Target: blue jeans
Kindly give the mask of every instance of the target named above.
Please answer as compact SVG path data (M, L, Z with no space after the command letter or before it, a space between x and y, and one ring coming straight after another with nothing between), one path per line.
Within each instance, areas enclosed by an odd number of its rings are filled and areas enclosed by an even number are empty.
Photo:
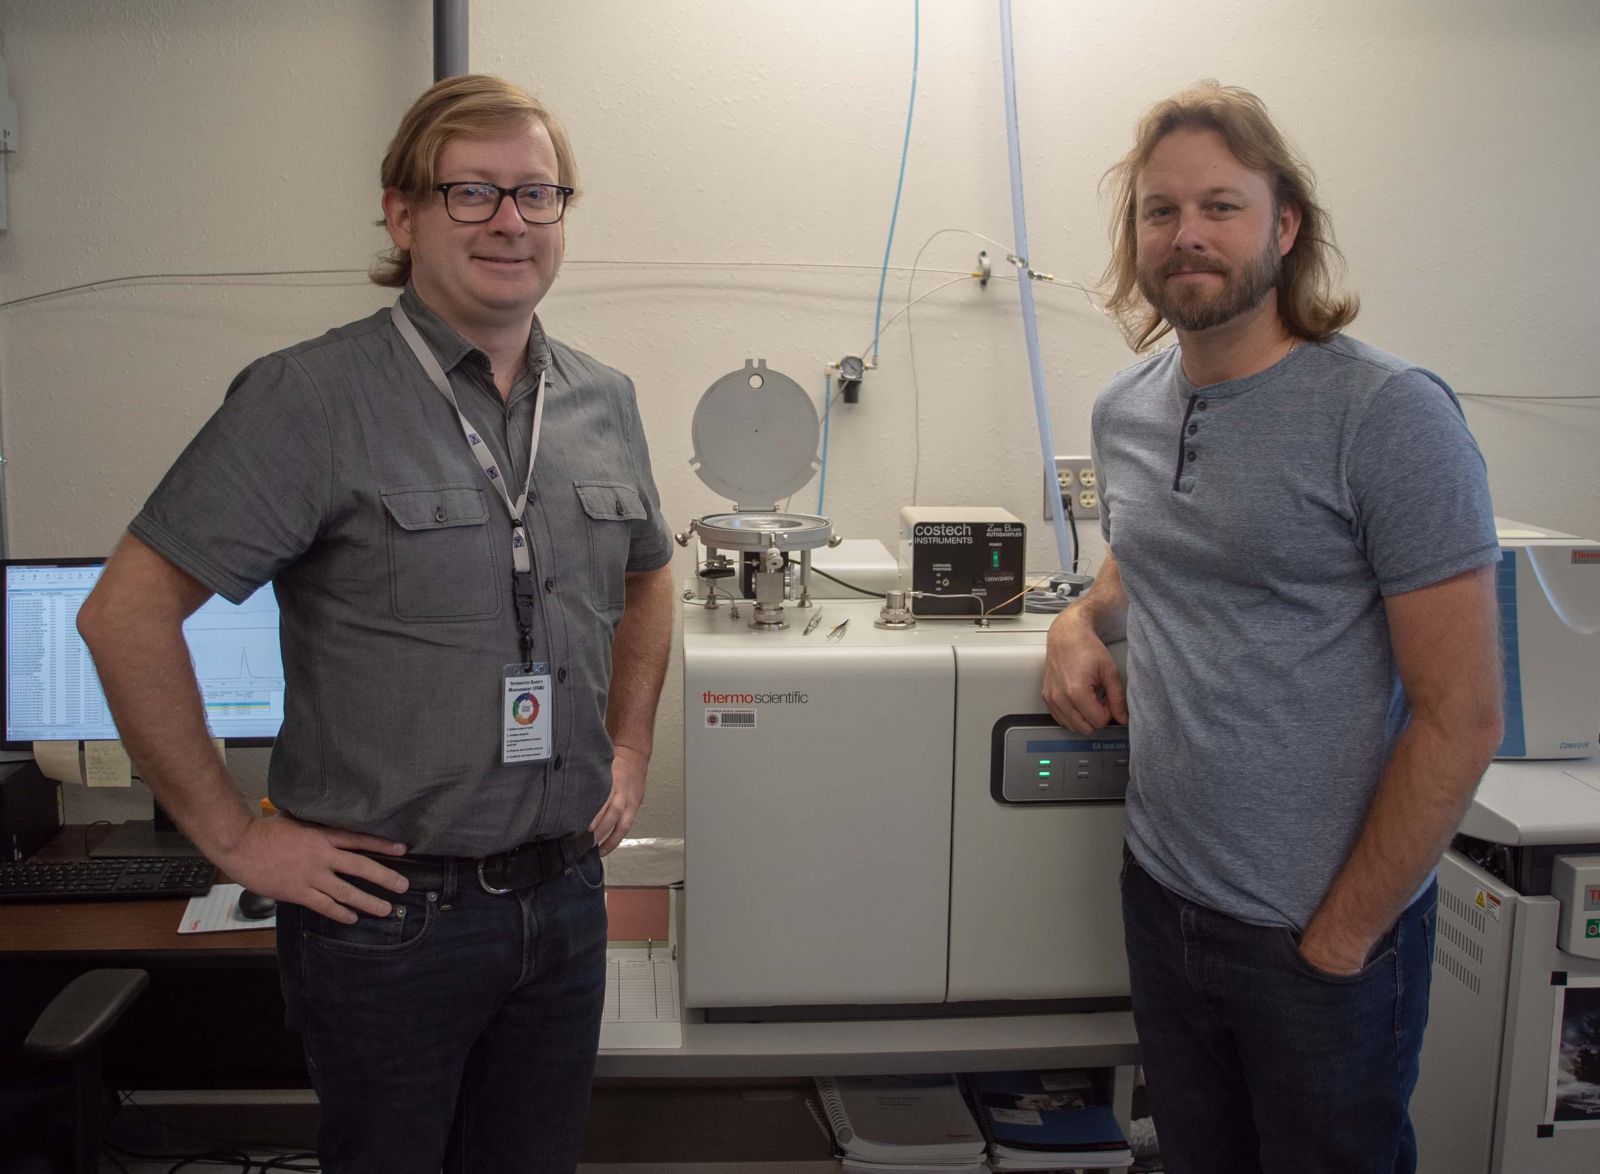
M385 893L395 912L346 926L288 903L278 909L278 953L289 1026L301 1034L311 1079L321 1104L320 1159L327 1174L453 1174L570 1174L581 1150L604 1000L607 927L601 862L593 849L566 872L520 893L494 895L482 890L471 866L442 860L400 897Z
M1410 1174L1416 1167L1416 1145L1408 1113L1427 1016L1437 890L1432 883L1383 935L1362 971L1345 978L1313 969L1299 953L1297 935L1288 928L1247 924L1184 899L1155 881L1125 852L1122 899L1134 1013L1155 1127L1167 1174Z

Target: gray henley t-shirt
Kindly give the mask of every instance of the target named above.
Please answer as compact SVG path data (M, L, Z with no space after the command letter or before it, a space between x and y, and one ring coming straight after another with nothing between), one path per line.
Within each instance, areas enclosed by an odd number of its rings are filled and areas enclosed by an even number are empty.
M388 309L257 361L236 378L220 408L185 450L129 528L134 535L211 590L237 603L270 579L278 595L287 690L284 721L272 754L268 791L275 804L302 819L401 840L418 853L475 857L585 829L610 792L611 744L604 725L613 635L623 609L625 573L663 567L671 553L631 383L625 376L546 336L535 322L525 370L504 402L494 386L488 360L407 289L401 301L446 372L463 412L489 447L515 500L526 471L539 372L548 398L525 516L537 585L534 659L550 664L554 718L552 759L508 766L501 763L501 669L522 657L512 586L511 527L507 511L469 450L455 412L427 377L391 321Z
M1303 343L1273 367L1250 377L1197 389L1187 380L1175 346L1115 376L1094 406L1093 441L1103 503L1102 530L1117 561L1127 593L1131 770L1125 835L1136 860L1162 884L1191 900L1251 923L1304 928L1355 843L1381 773L1410 716L1390 650L1384 600L1499 560L1484 463L1453 394L1438 377L1345 336L1322 345Z

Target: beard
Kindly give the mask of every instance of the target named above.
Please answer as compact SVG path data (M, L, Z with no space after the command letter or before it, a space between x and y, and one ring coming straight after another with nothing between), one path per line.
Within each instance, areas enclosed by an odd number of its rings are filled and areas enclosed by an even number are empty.
M1180 330L1195 332L1221 325L1258 306L1266 296L1275 290L1283 261L1275 238L1269 236L1261 251L1240 270L1230 270L1221 262L1193 256L1176 255L1167 257L1151 271L1141 267L1137 275L1139 289L1152 308L1164 319ZM1223 277L1222 288L1209 296L1205 290L1191 286L1169 292L1167 279L1178 270L1195 270L1220 273Z

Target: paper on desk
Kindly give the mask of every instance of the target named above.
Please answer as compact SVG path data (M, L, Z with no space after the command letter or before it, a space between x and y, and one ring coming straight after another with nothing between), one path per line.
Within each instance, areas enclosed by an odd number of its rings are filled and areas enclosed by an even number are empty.
M666 948L611 947L607 952L607 980L599 1046L610 1049L674 1049L682 1046L683 1038L676 963Z
M84 780L79 757L79 743L75 741L37 741L32 744L36 763L43 774L58 781L82 784Z
M238 884L215 884L206 895L190 898L177 930L181 934L269 928L275 927L275 916L259 919L247 919L240 916L237 908L242 886Z
M83 742L85 780L90 787L132 787L132 771L131 762L121 742L117 740L91 740Z

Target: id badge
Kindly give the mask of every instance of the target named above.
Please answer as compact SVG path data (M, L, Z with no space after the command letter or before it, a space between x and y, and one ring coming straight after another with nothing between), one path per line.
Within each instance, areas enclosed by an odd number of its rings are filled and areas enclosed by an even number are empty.
M553 703L549 665L543 661L529 665L520 663L506 666L502 673L502 760L504 764L544 761L552 757Z

